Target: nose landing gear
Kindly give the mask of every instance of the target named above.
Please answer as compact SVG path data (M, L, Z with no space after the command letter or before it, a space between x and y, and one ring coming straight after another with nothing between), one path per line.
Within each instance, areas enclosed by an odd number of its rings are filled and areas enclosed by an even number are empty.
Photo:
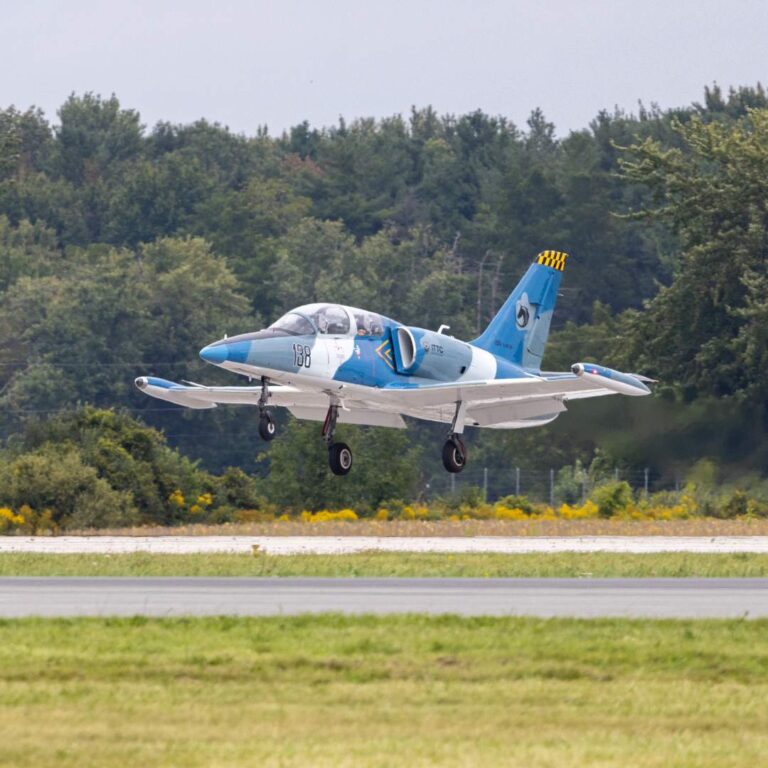
M337 475L342 476L348 474L352 466L352 454L351 450L347 444L342 442L334 442L333 437L338 417L338 405L330 405L324 422L321 434L327 445L329 458L329 465L332 472Z
M260 415L258 431L260 436L264 441L269 441L273 440L277 432L276 424L273 417L269 411L265 411Z
M261 378L262 388L258 404L260 416L258 429L260 437L266 441L270 441L274 439L277 433L277 427L271 412L268 407L269 395L268 383L266 377Z
M446 470L451 473L458 473L462 471L466 465L467 453L462 436L464 427L465 407L463 401L456 402L456 409L449 433L442 450L442 458L443 464Z

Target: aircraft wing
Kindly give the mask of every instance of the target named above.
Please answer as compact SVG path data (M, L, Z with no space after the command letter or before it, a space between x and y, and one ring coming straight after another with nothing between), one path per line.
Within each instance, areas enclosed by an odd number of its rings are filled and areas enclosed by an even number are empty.
M513 379L454 382L415 386L400 384L382 389L382 397L406 415L449 423L454 415L457 402L463 402L466 410L465 424L469 425L502 428L516 428L539 425L552 420L565 409L567 401L618 394L645 395L650 392L643 382L650 380L630 374L625 374L598 366L577 364L571 373L548 373Z
M320 380L315 388L275 385L269 387L269 406L287 407L297 418L323 421L331 400L339 405L338 422L404 428L403 416L449 423L453 420L457 403L462 402L465 410L464 425L500 428L518 428L534 426L549 422L566 409L567 401L616 394L645 395L650 392L644 382L651 380L632 374L626 374L591 364L575 364L572 372L535 374L513 379L442 382L413 384L406 381L380 388ZM209 409L221 404L258 405L262 386L210 387L192 383L181 384L154 377L140 377L135 383L145 394L193 409Z
M361 400L357 397L350 399L337 397L341 388L336 387L334 392L320 384L316 390L285 385L270 385L268 402L270 406L286 407L297 418L323 422L325 418L329 403L329 396L335 395L341 406L337 422L353 424L402 428L406 426L401 416L393 410L379 407L377 403ZM147 395L191 409L211 409L221 404L258 405L262 390L260 386L232 386L214 387L191 383L182 384L155 377L139 377L135 385Z
M257 405L261 394L261 386L232 386L214 387L195 384L182 384L155 377L141 377L135 380L137 387L147 394L156 398L194 409L209 409L221 404L234 404ZM305 390L290 386L269 386L269 405L288 407L297 406L327 406L328 398L321 391Z

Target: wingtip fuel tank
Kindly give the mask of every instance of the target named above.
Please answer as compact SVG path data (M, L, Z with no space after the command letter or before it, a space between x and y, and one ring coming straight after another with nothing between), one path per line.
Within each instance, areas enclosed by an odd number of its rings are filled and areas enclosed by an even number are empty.
M571 368L573 374L598 386L629 396L644 396L650 394L650 390L640 378L632 374L625 373L592 363L575 363Z

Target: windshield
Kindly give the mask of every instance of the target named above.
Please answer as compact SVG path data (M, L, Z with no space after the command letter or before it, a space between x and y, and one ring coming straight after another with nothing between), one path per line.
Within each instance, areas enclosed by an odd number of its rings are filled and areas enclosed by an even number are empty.
M280 318L268 328L272 331L284 332L287 335L314 335L315 331L311 323L303 316L294 312L290 312Z

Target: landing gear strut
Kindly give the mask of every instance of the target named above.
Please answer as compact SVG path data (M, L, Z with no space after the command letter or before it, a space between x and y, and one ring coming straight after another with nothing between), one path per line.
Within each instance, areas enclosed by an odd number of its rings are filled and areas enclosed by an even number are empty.
M261 378L262 388L258 404L260 416L259 421L259 433L262 439L266 441L270 441L274 439L277 433L276 423L268 406L269 396L269 391L266 377Z
M334 442L333 437L338 417L338 405L330 405L322 429L322 436L325 441L328 448L329 464L331 471L335 474L341 476L348 474L352 465L352 454L351 450L347 444L342 442Z
M466 465L467 453L462 437L464 427L465 407L463 401L456 402L456 409L449 433L446 441L443 446L442 457L443 464L446 470L451 473L458 473L462 471Z

